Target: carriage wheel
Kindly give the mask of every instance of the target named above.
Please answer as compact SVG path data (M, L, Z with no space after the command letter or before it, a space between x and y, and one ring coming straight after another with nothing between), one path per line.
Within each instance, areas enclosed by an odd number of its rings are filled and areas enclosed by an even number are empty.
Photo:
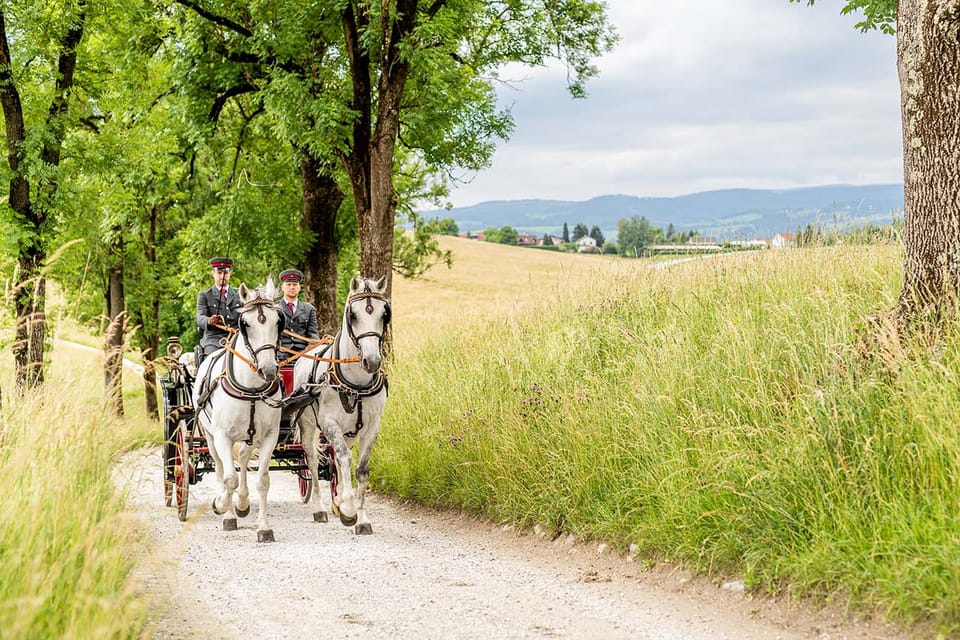
M175 484L174 469L176 462L176 448L175 435L176 424L173 418L167 417L164 421L164 441L162 446L164 503L168 507L173 504L174 488Z
M311 472L308 466L306 454L303 453L300 462L302 469L297 472L298 484L301 501L305 504L309 502L312 495L312 491L313 485Z
M187 518L189 495L190 473L190 442L193 438L187 436L188 424L182 421L176 431L176 450L174 471L175 481L175 494L179 520L184 522Z

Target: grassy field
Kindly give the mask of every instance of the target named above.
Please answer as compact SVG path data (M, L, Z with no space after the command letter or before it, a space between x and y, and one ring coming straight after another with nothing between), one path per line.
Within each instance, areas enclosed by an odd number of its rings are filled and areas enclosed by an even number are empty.
M567 256L448 240L459 267L430 281L395 284L396 345L387 413L371 476L378 489L434 505L463 508L495 520L604 540L624 551L631 547L645 561L675 560L718 576L743 576L749 587L765 592L787 591L850 605L853 611L878 613L903 622L929 624L951 636L960 632L960 505L960 439L955 417L960 411L960 334L951 326L930 345L900 345L866 318L893 307L900 284L901 250L891 246L819 248L712 257L661 269L594 256Z
M901 345L865 319L893 306L899 287L902 251L894 246L821 248L716 256L657 268L653 263L538 251L446 238L441 243L454 252L454 269L437 269L422 281L394 281L394 342L389 403L370 478L378 489L438 506L462 508L494 520L606 541L623 552L631 548L642 563L680 562L718 577L741 576L753 590L814 596L956 636L960 631L960 494L956 491L960 459L960 332L951 327L929 344ZM4 487L0 529L0 636L15 638L137 638L145 614L129 582L140 541L110 480L111 466L125 450L159 439L160 428L142 415L142 391L135 375L125 378L127 417L116 420L100 410L102 376L98 359L87 352L56 346L45 391L24 401L14 398L10 356L0 361L0 384L4 390L0 431L0 480Z
M64 638L137 638L144 613L132 590L129 577L139 553L140 541L135 522L124 511L124 501L110 477L119 454L159 438L157 426L146 420L142 406L142 383L135 374L125 373L127 418L121 420L103 413L101 402L103 383L100 355L56 342L50 357L46 386L40 390L17 398L12 380L12 357L4 358L0 370L0 382L4 391L0 422L0 484L3 488L0 526L0 637L29 639Z

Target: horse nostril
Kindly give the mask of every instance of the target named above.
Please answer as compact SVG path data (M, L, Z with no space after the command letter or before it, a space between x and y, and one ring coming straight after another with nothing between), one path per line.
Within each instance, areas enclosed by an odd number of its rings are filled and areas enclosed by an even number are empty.
M373 373L379 369L380 363L380 359L377 357L364 357L362 360L362 365L365 370L369 373Z

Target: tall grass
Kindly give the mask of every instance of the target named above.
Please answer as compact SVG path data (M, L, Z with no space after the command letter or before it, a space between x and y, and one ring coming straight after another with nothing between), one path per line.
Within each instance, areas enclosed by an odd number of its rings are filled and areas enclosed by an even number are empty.
M142 627L144 608L136 601L130 579L140 544L135 523L124 515L124 502L110 476L119 453L156 438L157 428L142 417L120 420L105 413L102 408L102 377L91 354L58 349L53 358L55 365L42 389L16 396L10 370L2 370L3 402L0 420L0 638L42 639L135 638ZM129 414L138 415L134 403L128 401Z
M438 328L424 317L432 337L411 345L397 340L385 426L374 455L372 481L381 489L436 505L460 507L493 519L605 540L647 556L690 563L715 575L743 575L752 588L838 600L906 622L929 621L949 633L960 633L960 426L960 331L947 328L934 345L901 346L865 319L894 305L900 282L901 255L897 247L877 246L761 252L703 260L659 270L573 274L548 298L531 289L526 304L484 320L465 315Z

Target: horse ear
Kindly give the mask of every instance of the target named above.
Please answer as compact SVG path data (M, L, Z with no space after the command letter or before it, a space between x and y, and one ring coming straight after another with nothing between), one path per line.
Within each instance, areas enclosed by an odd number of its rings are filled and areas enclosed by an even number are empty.
M376 282L376 289L381 293L384 289L385 284L386 280L386 276L381 276Z
M276 297L276 287L271 274L269 275L265 286L265 290L268 297L272 298Z
M239 294L242 300L246 300L249 294L249 290L246 286L245 283L241 283L239 290Z
M350 287L350 292L353 293L358 292L362 284L362 279L359 275L355 275L351 280Z

